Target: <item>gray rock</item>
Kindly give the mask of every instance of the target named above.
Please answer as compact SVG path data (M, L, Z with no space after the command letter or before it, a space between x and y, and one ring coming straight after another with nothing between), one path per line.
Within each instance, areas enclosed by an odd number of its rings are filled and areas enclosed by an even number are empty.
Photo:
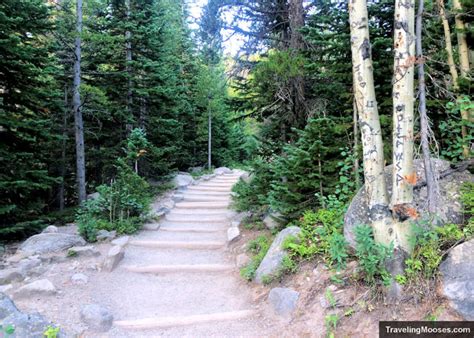
M280 268L281 270L283 260L286 255L286 253L282 246L284 242L288 237L292 236L297 237L301 231L300 227L292 226L283 230L277 235L260 265L256 271L255 280L258 283L262 283L262 279L266 276L271 276L279 272Z
M474 320L474 239L457 246L451 250L446 260L441 264L440 269L442 276L441 280L442 284L441 290L444 296L449 299L452 306L465 320Z
M58 229L57 227L53 225L50 225L46 227L42 232L43 233L58 233Z
M0 270L0 285L7 284L9 284L16 281L22 281L26 277L22 269L20 268L10 268L8 269Z
M38 275L42 273L44 269L42 268L41 263L42 265L42 260L37 256L32 256L30 257L22 260L18 263L17 267L22 271L25 276Z
M71 276L71 281L73 284L80 285L87 284L89 280L88 276L84 274L80 273L77 273Z
M227 174L231 174L232 172L232 170L226 167L220 167L214 170L214 174L218 175Z
M47 295L47 296L56 294L57 291L53 284L47 279L41 279L25 285L20 288L14 292L14 298L16 299L23 298L27 298L32 296L41 295Z
M14 287L10 284L5 284L7 285L0 285L0 293L4 293L12 289Z
M100 252L91 245L90 246L74 247L70 248L68 251L68 256L88 257L95 257L100 256Z
M124 248L116 245L112 247L109 251L105 260L103 264L103 269L110 272L114 270L116 266L120 263L124 256Z
M94 192L94 193L87 195L87 199L90 200L94 200L99 198L100 197L100 193L98 192Z
M250 258L246 253L243 253L236 256L236 265L239 269L245 266L249 263L251 259Z
M169 210L173 208L174 208L175 204L175 202L171 199L167 199L163 201L159 204L163 207Z
M276 314L286 317L290 317L296 308L299 296L298 292L292 289L288 288L274 288L269 292L268 300Z
M178 188L183 188L188 186L194 182L194 180L192 176L190 174L186 173L181 173L174 177L173 181L174 185Z
M229 243L230 243L240 238L240 232L238 227L229 227L227 231L227 239Z
M244 172L241 176L240 178L246 183L249 184L252 180L254 176L255 175L252 175L246 172Z
M33 236L29 238L20 246L19 251L25 254L41 254L60 251L65 250L74 246L80 246L86 244L85 240L79 235L60 233L42 233Z
M88 304L82 307L80 316L82 321L87 324L89 329L99 332L104 332L108 331L111 327L113 323L113 315L105 308L97 304Z
M460 200L460 187L465 182L470 182L474 181L474 176L467 171L462 172L457 172L439 180L439 201L438 205L439 225L450 223L454 223L459 224L463 219L462 207ZM367 197L363 186L353 199L345 215L344 224L344 235L350 246L355 248L355 235L354 230L356 226L363 224L370 224L368 209ZM427 190L426 186L414 191L414 203L417 210L420 215L428 215L427 205ZM423 162L419 160L415 160L415 167L418 182L425 181L425 176ZM443 160L435 159L433 162L437 172L440 173L450 168L450 163ZM389 197L391 196L392 188L391 180L392 176L392 165L385 167L385 176Z
M116 231L99 230L97 233L97 240L100 241L106 241L113 240L116 236Z
M274 212L269 214L264 218L263 222L266 227L270 230L277 229L284 225L285 221L283 219L281 214L276 212Z
M0 320L2 320L7 317L13 314L20 312L16 307L12 300L6 295L5 294L0 292Z
M122 247L128 244L130 236L122 236L112 241L111 244L119 246L123 246Z
M159 223L147 223L143 225L143 229L145 230L154 231L159 229L160 225Z

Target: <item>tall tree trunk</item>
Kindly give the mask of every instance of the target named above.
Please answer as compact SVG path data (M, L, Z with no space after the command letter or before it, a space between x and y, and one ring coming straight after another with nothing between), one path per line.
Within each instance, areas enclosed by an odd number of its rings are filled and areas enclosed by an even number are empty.
M81 45L82 23L82 0L77 0L76 5L76 12L77 18L76 25L75 52L74 68L73 91L73 107L75 122L76 157L77 180L78 188L78 201L81 203L86 200L85 169L84 131L81 107L80 89L81 79Z
M438 0L439 13L442 21L445 39L445 49L447 53L447 59L449 68L453 83L453 88L457 95L459 101L459 78L457 69L454 61L450 27L446 15L444 0ZM467 127L465 122L461 128L461 135L463 140L467 140ZM463 153L464 157L469 157L469 146L463 141ZM461 119L466 122L469 118L469 113L465 110L461 110ZM466 62L464 58L464 63ZM459 40L459 34L458 37ZM469 68L469 62L468 65Z
M354 85L354 92L361 129L362 138L364 171L366 193L368 198L369 214L374 232L375 239L380 243L389 244L393 239L394 232L391 226L392 220L388 204L388 196L384 174L384 160L382 135L375 94L373 75L373 68L369 35L367 4L367 0L349 0L349 14L351 34L351 44Z
M68 89L66 84L64 87L64 105L62 130L61 153L61 164L60 173L62 180L60 185L59 194L59 210L63 212L65 205L65 186L66 164L66 149L67 127L67 118L70 107L69 108L68 95Z
M419 107L421 131L421 142L424 165L425 178L427 183L427 191L428 211L432 214L436 213L437 205L437 190L433 168L430 153L429 141L428 137L429 133L429 122L426 109L426 88L424 68L424 59L422 45L423 14L424 8L424 0L419 0L417 17L416 22L416 52L418 63L419 102Z
M359 137L358 118L357 105L355 100L354 98L353 105L353 154L354 158L353 163L353 170L355 182L355 186L357 190L360 188L359 165L359 156L358 151L359 143L358 139Z
M405 213L410 211L413 200L413 186L416 182L416 174L413 164L414 138L414 66L416 61L415 52L415 5L414 0L395 0L394 60L393 99L393 173L391 207L397 216L403 220L410 217Z
M212 166L212 122L211 103L211 98L209 98L208 107L208 169L210 170Z
M458 44L458 48L460 65L460 74L462 78L465 78L468 74L470 70L469 57L469 48L467 43L466 34L466 28L463 20L461 15L462 9L461 4L459 0L453 0L453 9L457 12L455 16L455 24ZM468 111L463 109L461 112L462 120L465 122L473 118L469 115ZM463 157L468 158L470 154L469 145L463 142ZM462 126L463 140L467 140L467 127L465 124Z
M131 33L128 28L125 33L126 60L127 85L126 108L127 106L128 117L133 120L133 113L132 108L133 100L132 85L133 87L132 78L132 68L131 70L132 54ZM127 23L131 22L130 21L131 9L131 5L130 0L125 0L126 14ZM131 131L132 127L131 123L127 123L127 131Z
M304 24L304 19L305 13L304 11L303 0L290 0L289 5L289 15L290 37L289 45L292 55L297 56L299 52L303 49L304 45L303 37L300 31ZM298 127L303 128L306 121L306 114L307 108L305 102L305 95L304 80L303 76L299 75L290 80L293 104L292 106L294 118L297 122Z

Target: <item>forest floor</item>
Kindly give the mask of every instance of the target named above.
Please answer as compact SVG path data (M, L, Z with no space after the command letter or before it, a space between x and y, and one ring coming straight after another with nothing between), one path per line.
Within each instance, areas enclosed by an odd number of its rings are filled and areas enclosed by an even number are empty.
M182 194L184 198L160 221L158 230L144 230L131 237L125 249L125 257L112 272L101 271L101 263L110 248L111 243L99 243L94 246L101 254L90 257L72 257L50 262L40 276L30 278L26 282L41 278L49 279L58 289L57 295L42 295L15 300L18 307L25 312L38 312L61 327L65 332L82 337L325 337L330 326L336 337L378 337L378 320L422 320L436 317L437 320L459 320L446 303L429 291L434 285L418 289L427 292L421 299L415 293L400 304L385 304L381 295L366 286L353 282L351 278L356 268L355 262L349 263L347 269L339 273L337 283L330 277L334 275L322 262L305 262L295 274L285 275L282 279L266 286L244 281L235 265L236 256L245 252L247 242L265 231L241 229L241 236L230 244L227 243L227 230L235 213L229 209L231 187L238 179L238 175L219 175L212 180L188 187ZM266 300L271 287L290 287L300 293L297 309L290 319L276 316ZM114 324L109 332L103 333L89 332L80 317L81 307L90 303L103 305L114 315ZM87 283L78 284L71 281L71 276L78 273L87 275ZM60 232L75 232L75 227L61 227ZM4 292L10 295L16 286Z

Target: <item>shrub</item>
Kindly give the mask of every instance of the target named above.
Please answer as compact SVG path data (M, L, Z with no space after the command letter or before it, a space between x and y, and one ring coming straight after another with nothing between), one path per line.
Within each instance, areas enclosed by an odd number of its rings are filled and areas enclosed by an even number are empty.
M329 265L334 265L339 269L344 267L347 256L347 242L342 234L343 226L343 210L335 210L321 209L316 212L312 211L306 211L303 216L296 224L301 228L301 232L298 238L290 237L285 241L284 246L289 252L291 257L299 259L310 259L317 255L321 255Z
M76 219L78 225L80 234L89 241L95 241L97 231L102 229L107 230L114 230L118 233L132 233L139 229L142 222L142 218L148 210L151 199L148 183L131 169L123 160L119 159L117 167L117 176L114 182L109 185L98 186L99 198L88 200L80 207Z
M393 246L387 247L379 243L376 243L373 236L373 231L372 227L365 225L360 225L355 228L356 242L356 255L358 259L360 268L363 272L365 281L370 284L374 284L380 278L385 285L390 284L390 275L385 266L388 259L390 258L393 251Z

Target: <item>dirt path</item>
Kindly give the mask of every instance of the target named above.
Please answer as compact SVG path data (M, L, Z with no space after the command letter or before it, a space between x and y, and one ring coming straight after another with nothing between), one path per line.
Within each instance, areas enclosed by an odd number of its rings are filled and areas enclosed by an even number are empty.
M96 282L92 297L99 303L108 307L114 315L115 321L112 330L106 334L111 337L185 337L239 337L260 336L266 331L265 322L252 302L252 293L236 274L235 264L226 252L227 240L226 231L233 213L229 209L231 187L240 177L236 174L220 175L209 181L188 187L183 193L183 199L160 223L159 229L154 231L143 231L132 238L126 248L124 261L112 273L104 274Z

